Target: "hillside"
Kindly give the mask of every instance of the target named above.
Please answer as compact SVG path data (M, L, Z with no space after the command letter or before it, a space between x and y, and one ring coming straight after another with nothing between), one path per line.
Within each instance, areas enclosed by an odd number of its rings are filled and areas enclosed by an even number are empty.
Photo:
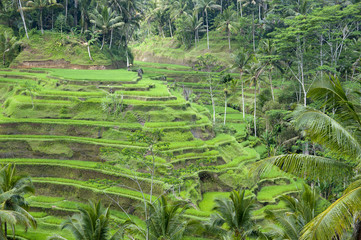
M191 201L196 209L189 209L186 214L191 219L207 219L211 213L214 199L220 196L227 196L226 192L235 187L252 187L251 181L247 180L249 171L246 166L260 158L259 153L251 146L249 141L243 141L246 132L239 127L239 142L232 135L222 134L215 136L209 118L209 110L203 106L185 101L179 91L168 86L158 77L168 73L163 67L173 68L172 74L182 78L191 77L196 83L201 75L182 66L158 64L158 67L147 67L148 63L139 63L147 72L140 81L135 73L122 70L64 70L58 69L16 70L0 72L3 109L3 114L0 120L1 162L6 163L16 163L20 171L31 175L36 187L36 195L29 198L31 211L39 222L39 229L35 232L24 233L20 230L16 233L28 239L46 239L50 230L71 238L67 233L58 232L56 224L62 221L62 216L70 215L80 203L86 203L88 199L102 199L105 204L113 203L114 213L114 221L124 221L126 218L120 209L111 201L111 197L125 209L130 209L134 219L141 222L142 215L137 206L142 200L141 192L132 179L136 176L149 199L150 173L140 165L127 165L125 157L122 153L123 149L141 149L148 146L144 143L131 141L129 137L137 130L151 132L157 129L163 129L161 142L170 144L156 159L156 179L153 194L159 194L176 189L169 197ZM296 192L300 187L300 182L276 170L268 175L247 194L257 197L260 205L278 209L278 197L285 193ZM103 112L102 105L104 101L109 103L110 90L121 96L123 108L117 117L111 112ZM229 109L229 125L235 125L238 121L239 112ZM30 82L37 85L36 90L30 91L26 85ZM263 210L259 209L258 217L262 221ZM34 95L33 101L30 94Z
M47 31L43 35L34 31L30 36L30 39L24 38L21 40L23 49L10 65L11 68L32 68L36 67L57 68L88 69L111 69L118 68L125 65L126 60L123 53L122 57L118 51L112 52L107 48L101 51L99 45L91 45L90 50L93 60L90 60L87 49L87 42L78 36Z
M147 38L142 43L134 43L132 46L132 50L134 55L134 59L140 61L160 63L170 63L191 66L195 64L198 56L200 56L205 53L210 53L216 57L220 64L230 68L234 64L233 55L237 52L229 51L228 46L227 37L222 33L212 31L210 34L210 50L207 49L207 42L205 38L200 39L196 46L188 48L180 43L177 39L168 37L164 38L160 36L154 36ZM238 49L240 44L238 40L232 39L231 43L232 49Z

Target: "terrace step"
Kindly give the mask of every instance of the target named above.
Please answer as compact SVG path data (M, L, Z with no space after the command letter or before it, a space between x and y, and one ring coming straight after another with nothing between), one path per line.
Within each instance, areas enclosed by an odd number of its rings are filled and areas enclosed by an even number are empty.
M143 201L143 195L139 192L123 188L107 186L102 184L85 182L81 181L72 180L55 178L33 178L33 182L38 194L41 195L55 197L63 197L69 200L74 201L79 201L83 203L87 203L89 199L95 199L102 200L104 205L112 204L113 200L111 199L116 199L118 203L126 209L130 209L131 208L135 210L135 206ZM149 194L144 194L145 199L149 199Z
M151 184L150 179L136 176L131 176L126 174L122 174L118 172L113 172L105 170L102 170L102 165L98 164L95 168L84 167L85 164L81 164L84 166L77 166L73 164L60 163L60 161L53 161L45 159L45 160L41 162L40 159L30 159L27 163L25 158L20 161L14 161L17 165L17 170L21 173L27 174L35 178L62 178L71 179L79 181L92 181L102 179L107 182L121 186L127 186L131 188L136 189L140 188L146 192L150 192ZM159 194L163 193L163 183L159 181L155 180L153 187L153 191L155 194ZM14 162L11 160L7 160L7 162Z

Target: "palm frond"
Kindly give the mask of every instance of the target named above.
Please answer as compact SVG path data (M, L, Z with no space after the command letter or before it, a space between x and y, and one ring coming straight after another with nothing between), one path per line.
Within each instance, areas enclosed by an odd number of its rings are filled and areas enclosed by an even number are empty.
M361 187L352 190L340 198L328 207L327 209L317 216L310 222L305 226L301 233L302 234L300 238L302 240L320 240L339 239L346 231L351 229L354 222L354 218L361 210Z
M324 106L330 111L334 111L336 114L336 118L343 122L348 122L348 124L352 123L352 124L356 123L359 129L361 126L361 121L354 104L350 100L346 94L340 82L337 78L330 75L328 80L321 80L314 83L308 93L308 96L317 101L318 100L324 102Z
M258 172L258 176L260 176L266 172L270 171L273 166L277 166L282 170L300 177L304 177L306 176L311 179L317 180L319 179L328 180L352 175L352 167L348 164L337 161L333 159L312 155L298 154L288 154L286 155L282 155L266 159L259 162L257 164L256 172Z
M341 156L345 158L346 157L357 159L361 156L361 146L358 139L351 131L347 129L337 121L324 113L318 110L310 108L300 106L293 112L294 120L295 124L297 128L305 130L307 136L311 138L315 142L324 146Z

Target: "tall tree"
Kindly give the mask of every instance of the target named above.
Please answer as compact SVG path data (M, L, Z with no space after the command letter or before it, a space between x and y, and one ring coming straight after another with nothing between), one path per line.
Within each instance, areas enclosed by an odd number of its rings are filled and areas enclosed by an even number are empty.
M33 193L35 190L30 178L24 175L18 175L16 172L16 168L14 164L9 164L0 169L0 204L2 205L2 209L0 211L0 219L4 224L4 229L1 227L1 232L5 236L7 236L8 228L8 224L10 225L14 236L15 236L15 226L19 223L26 226L26 228L31 227L36 228L37 225L35 220L27 211L27 204L24 198L24 194Z
M274 43L271 40L267 39L262 42L262 44L260 50L261 55L259 56L260 60L265 66L268 71L268 76L271 93L273 102L275 99L274 93L272 80L272 76L274 69L279 69L283 74L283 69L279 60L279 56L277 54L276 48Z
M234 58L234 67L238 68L240 72L241 93L242 97L242 110L243 120L245 120L245 110L244 91L244 82L243 77L244 73L248 73L248 71L250 68L250 64L253 58L253 55L248 52L246 52L242 47Z
M60 7L62 7L62 5L57 3L56 0L48 1L50 0L35 0L31 1L28 1L26 4L27 7L22 8L27 11L38 11L39 17L39 21L40 27L42 34L44 33L43 24L43 16L44 10L51 8Z
M349 179L354 174L352 170L360 163L361 150L360 139L361 120L358 113L359 105L354 103L345 92L341 85L340 81L330 75L328 80L320 81L314 84L309 92L309 96L314 100L323 102L325 109L319 110L300 106L294 114L294 122L298 128L305 130L306 134L312 141L321 145L328 149L334 158L312 155L308 155L298 154L279 156L270 161L279 167L283 170L303 177L306 176L311 180L317 181L321 179L328 181L335 181L335 179ZM307 224L302 231L300 239L336 239L341 238L347 230L352 230L357 233L360 233L360 228L358 216L361 210L361 181L356 180L344 191L343 196L333 203L324 211L318 215Z
M102 32L102 42L101 49L103 49L105 42L105 38L109 31L111 32L110 39L109 48L111 48L112 44L113 32L114 28L124 25L124 21L123 23L122 20L121 16L116 16L116 13L109 7L104 6L96 8L94 12L95 13L90 13L90 18L91 18L90 22L96 25Z
M206 25L207 43L207 48L210 49L209 44L209 21L208 17L209 11L216 10L220 10L221 8L221 6L217 4L216 3L214 0L199 0L196 6L196 8L202 11L205 15Z
M233 32L237 29L236 14L232 9L231 7L230 7L225 10L224 10L222 14L220 14L216 20L217 22L218 30L225 31L227 35L229 48L229 51L231 51L231 32Z
M6 31L5 31L1 34L0 35L0 48L3 54L3 65L7 64L6 63L6 54L10 55L21 43L19 40L18 42L15 36L13 36Z
M196 67L200 70L205 71L207 75L206 77L206 81L208 85L209 89L209 93L211 100L213 112L212 117L212 122L214 126L216 123L215 96L216 94L216 92L215 92L220 85L221 81L219 81L218 77L215 76L214 72L216 72L221 66L217 65L217 58L212 55L208 53L202 55L197 58L197 63Z
M254 128L254 134L257 138L257 92L258 88L260 85L261 78L263 75L265 69L265 65L256 58L254 58L254 59L249 70L249 77L248 82L252 85L254 86L254 108L253 112Z

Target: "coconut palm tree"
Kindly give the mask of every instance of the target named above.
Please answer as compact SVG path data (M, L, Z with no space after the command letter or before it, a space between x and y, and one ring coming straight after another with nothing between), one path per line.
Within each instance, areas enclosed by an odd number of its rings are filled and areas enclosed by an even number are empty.
M15 225L20 224L24 225L26 228L31 227L36 228L36 222L34 218L27 212L28 205L23 196L25 194L30 193L34 193L35 190L30 178L24 175L17 175L15 165L9 164L0 169L0 202L1 206L0 215L0 219L4 224L4 231L0 226L1 232L4 236L7 236L8 225L10 225L14 236L15 234Z
M249 79L247 80L250 84L254 86L254 111L253 115L254 125L254 134L257 138L257 123L256 119L257 105L257 90L259 86L261 81L260 81L265 69L265 65L256 58L254 58L253 61L250 66L249 73Z
M183 218L183 214L188 207L184 202L179 201L171 203L168 201L163 194L155 203L149 203L149 217L147 221L147 225L149 226L149 240L156 240L160 239L167 240L172 240L183 239L183 235L188 225L187 220Z
M19 40L18 42L15 36L11 36L7 31L4 31L0 36L0 48L3 53L3 65L7 64L6 63L6 53L10 53L18 47L21 43Z
M207 47L209 50L209 27L208 12L214 10L220 10L221 8L221 6L217 4L216 3L214 0L199 0L197 3L196 8L202 11L204 15L205 13L206 24L207 42Z
M313 85L308 94L313 100L324 102L322 111L308 107L300 106L294 113L294 121L297 128L304 130L307 137L328 149L334 158L311 155L296 154L279 156L265 161L277 166L283 170L303 177L306 176L310 179L316 180L321 179L329 180L342 179L346 182L354 174L353 170L360 166L361 146L360 142L361 130L361 121L359 115L360 106L354 103L351 96L347 96L339 80L333 76L329 76L328 80L321 80ZM350 184L341 197L333 203L324 211L318 215L305 226L301 233L300 239L313 239L317 240L330 239L340 239L347 231L352 230L356 233L360 233L360 229L359 218L361 210L361 180L356 180ZM263 166L262 171L268 168Z
M237 191L233 190L230 195L229 199L224 198L215 200L215 205L214 210L218 213L211 217L211 229L216 232L220 235L226 235L230 232L234 239L244 239L252 233L253 233L255 228L255 224L251 218L251 213L255 206L255 199L252 197L246 198L245 194L245 190ZM227 231L218 229L226 224Z
M21 18L22 18L22 20L25 32L27 39L29 39L27 28L24 14L22 5L21 0L18 0L18 6Z
M85 240L83 239L92 240L111 240L120 239L120 231L116 232L113 236L110 236L110 228L109 224L110 216L110 209L103 207L100 201L94 203L89 200L89 205L82 207L78 208L79 213L74 215L70 218L61 224L61 230L66 229L70 231L73 235L76 240ZM49 238L49 240L64 240L65 238L57 235Z
M109 47L110 49L112 45L113 32L114 28L120 27L120 26L124 25L124 22L122 22L122 17L120 16L116 16L116 12L114 11L109 7L104 6L100 6L94 10L94 12L89 14L90 18L91 18L90 22L96 25L102 32L102 42L101 49L103 49L105 41L105 38L109 31L111 32Z
M245 111L244 92L244 82L242 78L244 73L248 73L249 67L250 69L250 64L253 58L253 55L248 52L246 52L242 47L240 50L234 58L234 67L238 68L240 72L241 94L242 92L242 109L243 121L245 118Z
M95 43L98 39L100 34L98 30L94 29L96 28L94 27L90 30L86 30L85 33L87 36L87 45L88 55L90 60L93 61L93 59L91 55L90 46Z
M227 35L229 48L229 51L231 51L231 42L230 40L231 32L235 31L237 29L236 24L237 26L236 17L236 12L230 7L225 10L224 10L222 14L220 14L217 20L217 26L218 26L217 30L225 31Z
M169 8L170 8L170 18L168 19L169 23L170 32L172 39L173 37L172 31L172 27L171 23L180 17L185 16L183 15L187 16L188 14L187 12L188 6L187 2L184 0L175 0L177 1L172 1Z
M225 103L224 120L223 125L226 125L227 107L227 104L228 98L232 93L236 92L237 89L238 81L237 79L233 79L230 75L229 73L222 78L222 84L224 84L224 90L223 90L225 97Z
M324 209L321 209L321 198L319 194L314 187L312 190L308 185L304 184L303 189L297 196L283 195L279 199L285 203L285 210L281 211L266 211L266 217L270 224L267 224L267 230L268 234L271 239L281 239L298 240L300 237L302 228Z
M271 92L273 102L275 100L273 88L272 78L272 74L274 70L274 69L278 69L283 74L283 70L280 63L276 48L274 44L271 40L267 39L265 40L264 40L261 47L259 51L260 51L261 55L260 54L260 59L264 64L268 71L268 75Z
M197 46L197 39L199 38L198 33L200 31L204 30L203 27L203 17L199 18L197 13L195 12L191 15L187 15L186 22L185 20L186 27L188 30L190 32L195 35L194 36L195 46Z

